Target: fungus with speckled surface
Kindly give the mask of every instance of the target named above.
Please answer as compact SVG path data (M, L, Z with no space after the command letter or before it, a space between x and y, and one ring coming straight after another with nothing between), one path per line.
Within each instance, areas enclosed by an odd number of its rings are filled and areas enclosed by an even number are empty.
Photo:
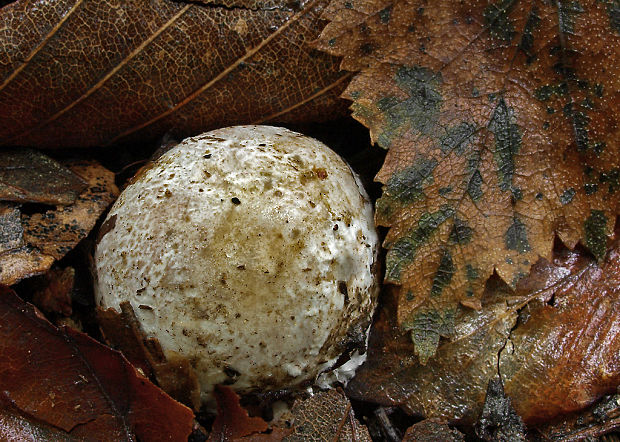
M120 302L130 301L146 336L158 339L165 353L185 355L197 371L203 403L211 400L214 384L227 383L241 393L297 387L315 381L320 374L329 370L344 352L359 344L364 346L378 291L376 268L378 239L373 220L372 206L358 178L338 155L316 140L282 128L263 126L238 126L213 131L187 139L163 155L128 186L111 209L95 253L96 273L95 293L98 305L120 311Z

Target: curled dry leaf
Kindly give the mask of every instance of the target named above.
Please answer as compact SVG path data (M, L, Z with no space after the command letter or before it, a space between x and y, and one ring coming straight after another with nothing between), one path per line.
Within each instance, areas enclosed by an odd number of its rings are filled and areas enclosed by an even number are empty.
M41 147L88 146L152 139L170 131L180 139L219 126L267 121L300 122L330 118L344 113L346 105L338 98L349 76L338 71L337 59L309 47L306 42L315 39L322 25L320 15L327 1L247 0L197 3L166 0L135 0L119 2L104 2L96 0L58 0L50 1L22 0L0 9L0 46L6 49L0 65L0 145L24 145Z
M60 206L42 213L22 213L18 205L11 203L0 203L0 284L11 285L25 278L42 273L49 269L54 261L60 259L80 241L87 236L101 214L118 195L118 190L114 183L114 174L94 161L76 161L66 164L68 168L82 180L88 183L88 187L78 196L74 203L68 206Z
M462 311L457 318L457 328L452 340L440 343L436 357L426 365L421 365L411 351L412 344L397 325L394 312L398 293L386 293L386 303L371 334L368 358L346 389L352 398L374 402L387 406L399 406L409 413L469 424L475 423L481 413L489 380L500 374L507 394L519 416L528 424L560 414L585 408L604 394L614 391L620 380L620 248L616 240L607 259L599 265L587 253L558 248L552 263L542 259L533 267L532 274L519 283L515 292L495 277L490 280L482 299L483 309Z
M331 21L320 37L320 48L344 57L342 68L358 72L343 95L353 101L353 116L370 128L372 139L389 151L377 178L386 185L377 204L377 222L391 228L386 238L386 281L402 285L398 311L399 325L410 331L417 353L423 363L435 353L440 337L454 337L461 306L479 308L486 281L495 270L513 289L539 257L550 257L555 233L571 249L580 241L599 259L603 259L619 208L620 184L620 74L620 30L615 2L596 0L553 1L533 0L448 0L434 3L426 0L333 0L324 16Z
M68 328L57 328L43 318L33 306L25 303L11 290L5 287L0 289L0 354L4 355L0 362L0 434L10 434L21 431L32 432L41 423L45 430L62 432L79 439L87 439L96 434L98 440L161 440L186 441L191 431L193 416L191 410L176 402L142 376L121 354L102 345L85 335ZM25 419L32 424L22 428L19 422Z

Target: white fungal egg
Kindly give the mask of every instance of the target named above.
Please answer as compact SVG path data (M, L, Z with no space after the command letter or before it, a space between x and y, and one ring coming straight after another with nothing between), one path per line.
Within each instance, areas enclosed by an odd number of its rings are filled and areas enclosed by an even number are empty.
M159 158L124 190L108 215L96 253L96 301L101 307L120 310L120 303L129 300L146 336L158 339L165 353L186 356L197 372L203 403L210 400L214 384L227 383L240 392L273 390L307 384L332 366L353 345L364 344L377 296L376 264L378 244L371 204L358 178L338 155L318 141L283 128L264 126L239 126L212 131L184 141Z

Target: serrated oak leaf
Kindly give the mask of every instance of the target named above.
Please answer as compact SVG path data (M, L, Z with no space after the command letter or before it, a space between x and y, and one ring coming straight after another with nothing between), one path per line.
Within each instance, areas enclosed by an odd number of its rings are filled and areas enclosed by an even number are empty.
M266 121L295 123L330 118L346 111L346 103L338 98L349 75L339 72L335 58L311 48L306 42L316 38L322 25L320 16L327 0L290 1L286 0L225 0L221 2L181 2L169 0L133 0L118 2L91 0L22 0L2 7L0 14L0 145L24 145L41 147L91 146L149 141L168 132L180 139L219 126Z
M399 324L411 333L416 352L424 364L434 353L441 336L452 337L460 306L479 308L485 282L494 271L513 288L540 256L549 258L555 234L571 249L580 241L600 260L606 253L608 236L612 233L620 194L620 127L617 116L620 112L620 29L615 2L608 0L473 0L464 2L459 0L333 0L324 16L331 21L321 35L318 47L344 57L341 68L358 72L343 95L352 101L353 116L369 127L373 141L390 151L376 179L384 183L383 195L377 202L377 224L391 227L386 238L386 281L402 285L398 312Z

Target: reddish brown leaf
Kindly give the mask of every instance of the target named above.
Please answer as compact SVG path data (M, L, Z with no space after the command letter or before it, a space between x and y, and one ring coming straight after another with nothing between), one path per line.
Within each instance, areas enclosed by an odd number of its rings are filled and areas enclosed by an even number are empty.
M217 402L217 416L212 428L209 441L225 441L237 439L257 433L262 433L268 429L268 424L261 417L249 417L248 413L240 404L240 399L234 390L229 387L217 385L214 390L214 394Z
M25 303L9 289L0 289L0 355L0 389L4 404L10 403L17 412L36 426L36 422L64 431L77 438L94 438L98 440L162 440L185 441L191 431L193 415L189 409L176 402L138 373L121 354L102 345L85 335L66 327L56 328L42 317L33 306Z
M570 249L580 241L599 259L603 259L620 205L620 74L620 36L616 2L596 0L443 0L332 0L325 16L332 21L321 34L321 48L344 57L343 68L359 72L343 95L353 101L354 116L370 128L372 139L389 151L377 179L386 185L377 206L377 223L391 227L386 239L386 280L403 286L398 312L399 324L411 333L416 352L423 363L434 354L441 337L451 337L455 332L455 319L462 307L479 308L486 280L495 272L513 288L540 256L550 258L555 233Z
M498 279L490 280L482 300L482 310L462 311L453 340L440 344L436 357L423 367L411 354L411 343L397 325L394 313L396 297L387 293L385 305L371 333L368 359L347 387L349 395L356 399L377 402L386 406L399 406L409 413L472 424L480 417L489 379L501 374L506 392L518 414L528 423L587 406L604 394L614 390L620 382L620 249L617 241L606 261L599 266L586 252L571 252L560 247L551 263L541 259L534 267L532 274L521 282L514 293Z
M61 206L43 213L26 214L20 213L19 208L11 203L0 203L0 284L11 285L27 277L43 273L48 270L54 261L60 259L80 241L87 236L101 214L118 195L118 190L114 183L114 174L94 161L77 161L67 164L68 168L82 180L88 183L88 188L78 196L75 202L69 206Z
M52 205L68 205L73 203L77 197L87 187L87 183L70 170L48 157L34 150L28 149L8 150L0 153L0 200L11 201L23 203L27 202L42 203Z
M336 59L306 46L306 42L316 38L322 24L319 17L327 0L292 2L285 0L262 0L211 2L180 2L169 0L135 0L111 3L97 0L64 0L49 2L22 0L0 9L0 47L8 48L0 66L0 145L25 145L41 147L88 146L152 139L169 131L181 138L219 126L263 121L300 122L330 118L344 113L346 104L338 99L348 78L347 74L339 72Z

